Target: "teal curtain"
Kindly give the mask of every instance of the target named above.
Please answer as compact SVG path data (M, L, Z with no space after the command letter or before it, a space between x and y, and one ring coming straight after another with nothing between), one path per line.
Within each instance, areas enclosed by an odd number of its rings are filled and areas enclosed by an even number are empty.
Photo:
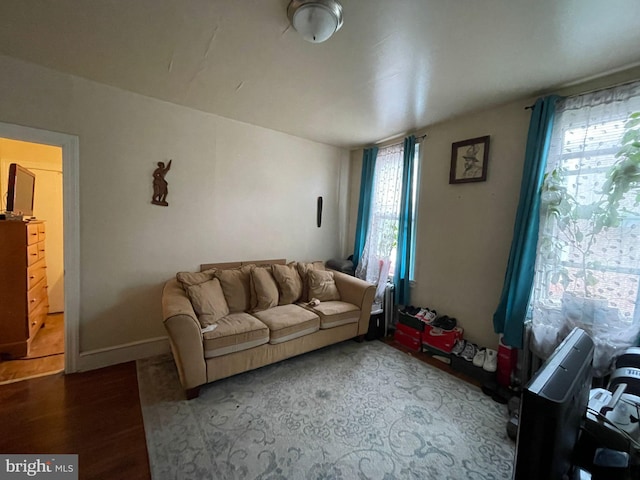
M412 192L414 168L415 145L416 137L412 135L404 139L403 160L402 188L400 202L396 262L394 275L395 297L396 304L401 305L408 305L410 302L410 268L412 261L411 236L413 228L413 196Z
M560 97L556 96L547 96L536 101L532 111L526 147L522 181L511 249L500 302L493 318L495 333L504 333L503 342L517 348L522 348L524 324L533 283L539 227L540 191L544 176L555 111L556 103Z
M376 159L378 151L378 147L372 147L364 150L363 155L360 190L358 213L355 236L355 241L353 258L354 270L361 258L364 248L369 227L371 203Z

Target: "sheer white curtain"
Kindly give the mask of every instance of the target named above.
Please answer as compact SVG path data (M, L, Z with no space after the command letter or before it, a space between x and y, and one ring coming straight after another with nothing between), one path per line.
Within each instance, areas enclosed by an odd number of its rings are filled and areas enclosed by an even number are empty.
M640 328L640 293L639 289L640 267L640 215L635 192L630 192L620 204L621 217L617 220L609 214L605 182L624 142L625 126L631 113L640 111L640 83L637 83L565 99L558 103L545 177L541 195L540 230L533 288L530 306L533 351L543 358L547 357L575 325L590 333L596 345L594 367L596 374L603 375L607 373L614 355L637 341Z
M386 282L391 263L395 260L392 254L396 248L403 166L403 145L399 144L379 149L376 161L369 227L362 256L356 270L356 276L375 284ZM380 303L380 299L378 294L374 303Z

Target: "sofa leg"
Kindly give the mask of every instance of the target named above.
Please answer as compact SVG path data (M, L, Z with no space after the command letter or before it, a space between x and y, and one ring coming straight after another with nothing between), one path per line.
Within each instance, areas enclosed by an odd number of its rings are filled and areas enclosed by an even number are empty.
M362 335L356 336L354 339L356 342L361 343L365 340L365 336L364 334Z
M199 395L200 390L200 386L185 390L186 400L191 400L198 397Z

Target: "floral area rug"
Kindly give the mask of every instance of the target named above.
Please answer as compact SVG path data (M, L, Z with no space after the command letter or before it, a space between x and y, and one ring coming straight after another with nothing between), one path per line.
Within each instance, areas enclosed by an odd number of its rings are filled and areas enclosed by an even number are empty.
M184 399L172 357L162 356L138 361L138 379L151 469L154 480L176 479L371 480L409 479L511 479L515 446L506 436L507 407L493 401L476 387L378 341L359 343L349 341L203 386L199 398L189 401Z

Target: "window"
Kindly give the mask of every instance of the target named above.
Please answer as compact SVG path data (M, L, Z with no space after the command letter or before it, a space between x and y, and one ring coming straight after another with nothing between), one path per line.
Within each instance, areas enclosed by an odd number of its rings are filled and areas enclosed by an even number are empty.
M411 258L415 260L410 264L410 280L415 281L415 263L416 241L417 219L418 192L419 158L420 152L419 145L417 142L415 148L415 157L413 177L413 183L411 188L412 204L411 244ZM393 248L390 257L390 270L389 275L393 277L395 269L396 250L398 221L396 220L395 227L396 231L396 235Z
M363 254L358 264L356 275L377 285L379 278L393 276L395 266L403 169L403 143L379 149L376 159L369 228ZM415 251L415 226L416 222L419 160L419 145L415 144L414 174L411 194L413 199L411 240L412 258ZM410 275L413 280L413 261Z
M540 229L533 291L530 304L530 312L533 328L533 349L545 358L575 325L588 331L597 344L594 365L597 373L605 374L616 351L634 344L640 329L640 215L635 191L625 197L615 206L606 184L613 166L621 157L616 155L621 151L631 112L640 111L640 88L627 86L577 97L571 97L560 102L556 113L541 197Z

